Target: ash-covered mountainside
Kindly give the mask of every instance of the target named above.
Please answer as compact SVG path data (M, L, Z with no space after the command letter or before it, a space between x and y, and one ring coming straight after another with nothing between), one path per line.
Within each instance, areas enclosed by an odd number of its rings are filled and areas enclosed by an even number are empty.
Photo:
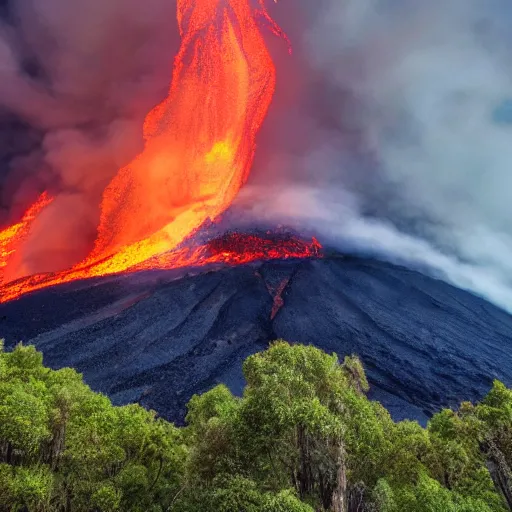
M430 413L442 406L458 404L461 400L482 398L495 377L512 386L512 317L482 299L414 271L380 262L354 258L331 257L322 259L263 263L219 269L184 276L172 271L148 272L70 284L38 292L14 302L0 305L0 333L10 348L19 340L36 345L44 354L46 364L54 368L71 366L81 371L92 388L106 393L117 403L137 401L180 423L185 416L185 405L191 396L223 381L238 393L243 385L242 362L248 355L265 348L271 340L278 338L314 345L340 355L356 353L363 359L372 387L372 396L381 401L397 419L408 417L424 421Z

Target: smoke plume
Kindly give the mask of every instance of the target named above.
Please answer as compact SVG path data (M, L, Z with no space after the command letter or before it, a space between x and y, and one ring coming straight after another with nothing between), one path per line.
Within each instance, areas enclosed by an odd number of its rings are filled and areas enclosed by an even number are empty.
M512 15L510 4L504 1L461 0L424 2L413 0L324 0L314 4L301 2L309 26L301 33L297 50L304 60L300 106L292 115L283 112L275 123L298 143L288 148L273 146L267 159L239 202L253 217L291 224L298 229L308 228L345 251L368 254L419 268L474 292L512 312L512 237L510 192L512 185L512 174L508 168L512 155L512 68L509 61L512 39L508 28Z
M17 0L2 3L0 23L0 122L2 132L11 133L13 124L18 128L12 145L1 148L0 161L0 222L6 223L18 218L44 189L57 197L35 224L23 255L27 267L33 261L39 271L59 270L77 262L86 255L94 239L99 217L98 207L103 190L118 169L128 163L142 148L142 126L145 114L167 93L173 58L179 40L175 26L175 4L166 0L151 0L142 3L136 0Z

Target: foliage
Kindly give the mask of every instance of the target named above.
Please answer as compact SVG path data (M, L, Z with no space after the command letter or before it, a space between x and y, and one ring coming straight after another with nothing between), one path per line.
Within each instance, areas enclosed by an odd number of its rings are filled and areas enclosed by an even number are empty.
M166 503L166 496L178 490L182 478L187 451L178 429L137 405L114 407L106 397L93 392L83 383L81 375L70 369L55 371L44 368L41 355L34 348L19 345L12 353L0 353L0 468L0 510L61 510L85 511L142 510L157 502Z
M480 404L463 403L458 411L444 410L433 416L426 429L413 421L393 422L384 407L367 399L368 384L361 361L353 355L342 361L313 347L277 342L264 352L248 357L243 366L247 384L242 398L237 398L223 384L189 401L186 427L178 428L137 405L114 407L106 396L92 392L83 382L81 375L68 368L57 371L44 368L42 355L33 348L19 345L9 354L0 347L0 511L56 512L167 512L308 512L330 510L337 512L502 512L512 507L512 391L498 381Z

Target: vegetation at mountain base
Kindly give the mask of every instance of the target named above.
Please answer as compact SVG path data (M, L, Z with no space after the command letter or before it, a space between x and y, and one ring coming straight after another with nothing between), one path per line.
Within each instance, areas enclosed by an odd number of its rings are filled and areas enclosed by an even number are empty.
M393 422L385 408L367 399L368 383L358 357L347 357L343 362L311 346L292 345L280 340L264 352L249 357L244 364L246 387L242 398L235 397L223 384L189 401L186 427L178 428L138 405L114 407L106 396L91 391L77 372L68 368L54 371L44 367L42 355L30 346L18 345L11 353L0 349L0 511L59 512L210 512L499 512L512 510L512 391L497 381L480 404L462 403L458 411L444 410L433 416L426 429L411 421Z

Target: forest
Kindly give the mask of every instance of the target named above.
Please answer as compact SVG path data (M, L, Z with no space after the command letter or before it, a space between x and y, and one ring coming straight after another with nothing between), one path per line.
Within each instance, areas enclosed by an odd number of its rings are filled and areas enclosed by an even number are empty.
M0 512L61 512L320 512L504 512L512 508L512 390L497 380L480 403L462 402L457 410L444 409L433 416L425 428L413 421L394 422L385 408L366 397L369 387L361 361L354 355L341 360L311 346L293 345L281 340L273 343L266 351L247 357L243 367L246 384L242 397L235 396L223 384L190 399L185 425L178 427L138 405L114 406L105 395L93 392L74 369L66 368L55 371L43 366L43 355L31 346L18 345L11 353L0 348Z

